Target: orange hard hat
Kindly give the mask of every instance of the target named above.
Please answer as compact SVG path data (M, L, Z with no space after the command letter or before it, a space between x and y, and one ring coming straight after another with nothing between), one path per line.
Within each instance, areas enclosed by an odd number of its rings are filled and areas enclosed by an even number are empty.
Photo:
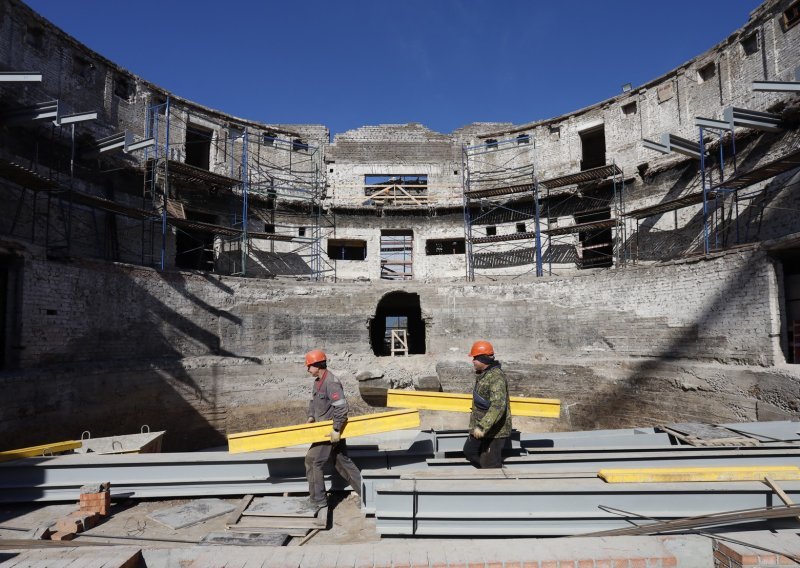
M470 357L475 357L479 355L483 355L494 356L494 350L492 344L487 341L478 341L473 344L469 354Z
M305 360L306 366L310 366L317 363L323 362L327 360L326 354L321 350L316 349L308 352L305 356Z

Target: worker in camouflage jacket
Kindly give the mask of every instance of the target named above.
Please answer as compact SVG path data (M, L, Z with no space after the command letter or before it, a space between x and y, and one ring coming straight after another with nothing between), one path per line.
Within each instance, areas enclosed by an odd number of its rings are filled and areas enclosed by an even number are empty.
M318 442L311 445L305 458L305 466L309 488L309 500L313 505L322 506L327 505L323 469L329 461L334 461L335 469L352 488L355 495L361 495L361 473L348 456L346 441L341 435L347 421L348 407L341 382L327 368L327 356L322 350L312 350L306 354L305 360L308 373L315 379L312 388L312 396L308 409L307 423L332 420L332 430L328 435L330 442Z
M502 468L502 450L511 432L512 426L507 380L499 362L495 360L493 346L488 341L476 341L470 352L477 377L473 391L473 399L469 426L470 432L463 449L465 456L476 468Z

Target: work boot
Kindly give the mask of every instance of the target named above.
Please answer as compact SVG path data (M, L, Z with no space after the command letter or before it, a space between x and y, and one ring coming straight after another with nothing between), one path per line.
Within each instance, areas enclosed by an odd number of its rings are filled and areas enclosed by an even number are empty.
M318 508L327 507L327 504L328 506L327 500L323 499L324 500L314 500L310 495L307 499L307 502L311 505L315 507L320 507Z

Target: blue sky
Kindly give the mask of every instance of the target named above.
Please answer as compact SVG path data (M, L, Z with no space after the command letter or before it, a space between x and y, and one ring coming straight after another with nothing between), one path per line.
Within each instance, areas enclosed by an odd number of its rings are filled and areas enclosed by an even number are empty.
M419 122L445 134L474 121L529 122L568 113L620 93L623 83L644 84L713 46L745 23L759 0L678 0L651 2L628 0L321 0L138 1L134 3L105 0L27 0L32 8L85 44L134 73L182 97L237 116L269 123L325 124L335 133L369 124Z

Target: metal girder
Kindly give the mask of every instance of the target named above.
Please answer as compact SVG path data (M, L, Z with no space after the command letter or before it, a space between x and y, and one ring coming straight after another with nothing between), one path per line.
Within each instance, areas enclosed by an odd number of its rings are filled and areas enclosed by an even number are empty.
M387 389L387 406L391 407L461 412L471 412L473 398L471 394L457 393L447 393L428 391L416 391ZM531 398L513 396L509 397L512 416L522 416L552 418L559 418L561 401L557 399Z
M0 121L8 123L17 123L22 122L57 118L59 115L59 100L54 100L12 109L4 113L0 117Z
M712 119L701 117L695 117L695 125L701 128L721 130L729 130L732 128L729 122L722 120Z
M305 450L233 454L223 452L166 453L160 454L81 454L21 459L0 464L0 503L77 500L83 484L109 481L113 498L160 498L257 494L281 494L285 492L302 492L308 489L304 466ZM432 455L429 444L422 444L400 451L361 449L353 445L348 448L350 457L363 470L375 469L416 468ZM344 482L336 478L337 489L345 487Z
M14 72L0 72L0 82L41 82L43 77L42 73L38 72L23 72L18 71Z
M666 146L662 144L652 141L648 139L643 139L642 143L645 148L657 151L663 154L667 154L670 153L670 149Z
M728 107L723 110L724 120L728 122L731 129L736 126L749 128L771 132L776 132L781 130L781 116L776 114L757 111L734 107Z
M753 91L764 92L800 92L800 81L755 81L751 83L751 88Z
M669 151L683 154L693 158L699 159L701 155L700 143L696 142L668 133L663 133L661 139L661 144L670 150Z
M86 112L71 114L69 115L57 116L53 123L57 126L61 126L94 120L98 119L98 114L95 110L94 111Z
M332 420L323 421L228 435L229 451L233 453L255 451L292 446L302 444L328 441L333 424ZM345 427L341 434L343 438L417 427L420 423L419 413L415 410L400 410L353 417L349 418Z
M629 527L636 519L611 513L600 508L605 507L634 511L638 514L657 519L672 519L707 514L734 509L750 509L775 505L777 500L769 486L756 482L649 484L608 484L598 479L498 479L489 484L480 481L464 480L454 483L450 480L400 480L378 486L376 492L376 524L379 534L448 535L520 535L533 536L579 534L597 530ZM800 482L786 482L782 485L786 494L800 496Z

